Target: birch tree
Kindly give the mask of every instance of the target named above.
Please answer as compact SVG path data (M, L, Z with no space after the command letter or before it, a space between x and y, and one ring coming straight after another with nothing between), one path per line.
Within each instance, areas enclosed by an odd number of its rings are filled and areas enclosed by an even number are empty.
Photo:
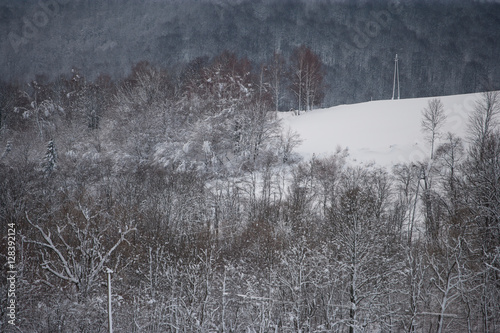
M283 97L284 85L284 81L286 74L285 59L279 51L275 51L272 58L270 62L266 67L266 78L269 83L272 94L272 98L275 110L278 111L280 107Z
M322 64L319 56L306 46L302 45L294 50L290 59L290 66L291 84L290 88L296 99L299 111L305 110L308 111L321 102L324 96L323 85L323 80L324 72L322 68Z
M436 98L429 100L427 107L422 111L422 116L421 127L422 131L427 135L427 139L431 145L431 151L430 158L433 159L434 157L434 147L436 139L440 136L440 130L444 124L446 120L446 116L444 110L444 106L440 99Z

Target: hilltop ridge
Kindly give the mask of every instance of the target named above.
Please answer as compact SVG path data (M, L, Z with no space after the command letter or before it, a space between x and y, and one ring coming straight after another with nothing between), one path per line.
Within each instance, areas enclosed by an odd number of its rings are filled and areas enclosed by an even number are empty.
M281 115L285 128L289 128L299 134L303 142L295 150L307 160L313 155L318 156L333 154L338 148L347 149L352 160L359 163L368 163L373 162L385 166L390 166L397 163L422 161L430 156L430 147L421 129L422 110L427 106L429 100L439 98L443 103L447 120L441 131L442 135L438 140L438 144L443 141L446 133L450 132L465 139L467 132L467 128L469 113L473 110L475 102L480 98L480 93L469 94L394 100L381 100L314 110L297 116L290 112Z

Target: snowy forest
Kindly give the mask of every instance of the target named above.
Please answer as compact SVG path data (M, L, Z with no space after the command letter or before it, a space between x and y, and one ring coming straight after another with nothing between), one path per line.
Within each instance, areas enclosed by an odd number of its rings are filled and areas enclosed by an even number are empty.
M117 82L104 75L91 81L76 70L55 80L36 79L25 85L4 84L0 90L0 218L2 222L2 249L11 248L8 229L15 229L16 300L15 327L9 323L9 311L2 305L2 332L108 332L106 269L111 269L114 330L121 332L500 332L500 93L485 92L470 111L466 138L439 131L444 120L442 103L436 97L422 112L422 128L429 140L429 157L417 163L401 163L392 168L348 163L345 148L330 156L305 160L293 152L301 138L283 128L275 110L280 98L291 98L305 112L320 103L323 94L321 62L307 46L299 47L287 58L277 52L269 63L257 65L231 52L192 61L176 78L165 69L143 62L136 64L127 78ZM7 303L7 269L2 269L1 304ZM445 142L435 146L437 135ZM3 262L7 262L7 252L1 252Z
M500 68L499 64L500 6L497 1L239 0L39 0L0 0L0 250L0 331L34 333L108 333L111 316L114 332L181 333L349 333L500 332ZM304 138L285 125L285 115L298 121L326 106L389 99L396 83L394 56L398 55L402 98L429 97L417 125L425 139L422 158L389 165L355 162L349 149L330 142L333 154L308 157L297 152ZM448 108L441 96L480 92L473 104L466 104L465 132L445 132Z

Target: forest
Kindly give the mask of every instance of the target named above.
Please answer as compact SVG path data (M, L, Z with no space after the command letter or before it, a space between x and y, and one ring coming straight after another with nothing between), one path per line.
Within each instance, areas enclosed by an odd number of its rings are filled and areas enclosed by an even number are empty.
M106 270L111 269L113 322L115 332L500 332L500 93L484 92L470 111L467 138L440 132L444 108L437 97L422 112L422 129L429 138L429 157L417 163L401 163L390 169L374 165L353 165L347 161L348 152L340 147L333 156L305 160L293 152L301 137L282 129L276 109L282 98L292 100L298 111L306 112L320 104L324 94L323 73L318 56L304 45L286 58L276 52L269 62L259 65L228 51L211 58L197 58L184 67L179 77L147 62L136 63L128 77L118 82L103 74L92 81L76 70L53 80L39 77L25 85L5 84L0 87L0 216L2 231L2 263L15 266L14 284L6 268L1 270L1 303L6 305L11 291L15 293L15 326L8 308L1 306L2 332L108 332ZM434 147L436 136L446 139Z
M500 3L490 0L218 0L0 0L0 58L5 66L0 66L0 81L30 82L37 74L44 74L52 80L69 72L75 66L87 78L93 81L101 74L106 73L117 81L129 76L132 65L141 60L175 71L198 57L215 57L225 49L250 59L254 64L268 61L276 49L288 55L298 46L306 44L323 59L326 89L323 107L391 98L394 58L397 53L400 60L402 98L409 98L473 93L486 90L485 83L500 91L500 69L498 65L500 30ZM288 110L294 106L283 103L280 110Z

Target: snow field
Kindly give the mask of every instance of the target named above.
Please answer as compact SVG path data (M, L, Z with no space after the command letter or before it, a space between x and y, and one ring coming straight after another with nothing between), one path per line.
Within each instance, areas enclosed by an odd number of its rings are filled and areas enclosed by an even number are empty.
M292 112L280 113L283 123L284 130L290 129L298 133L303 143L295 149L306 161L314 155L318 157L334 154L338 147L348 149L350 161L361 164L375 163L381 166L389 167L395 164L422 161L430 156L430 145L421 129L422 111L428 106L428 101L434 98L440 98L443 104L447 118L443 127L440 131L441 137L436 140L435 148L445 139L445 134L450 132L462 138L466 143L468 118L476 102L480 97L480 93L470 94L423 98L374 101L350 105L344 105L305 112L297 116Z

